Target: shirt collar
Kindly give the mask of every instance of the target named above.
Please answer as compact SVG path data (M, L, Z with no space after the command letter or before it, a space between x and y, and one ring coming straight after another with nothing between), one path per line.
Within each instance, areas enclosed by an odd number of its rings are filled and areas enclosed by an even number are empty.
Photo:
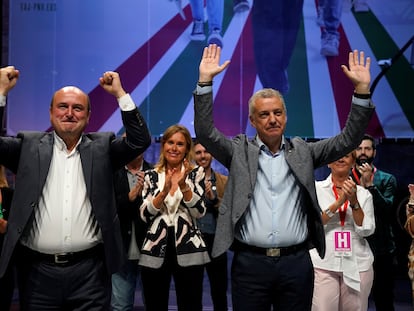
M257 134L255 138L255 139L258 146L259 146L260 150L273 155L273 154L260 138ZM285 145L286 143L284 135L282 135L282 139L280 148L278 152L275 154L279 154L281 151L285 149Z
M62 138L57 135L56 132L53 132L54 136L54 144L59 150L64 151L71 154L72 153L76 150L82 139L82 135L79 139L75 147L72 151L73 152L69 152L65 143Z

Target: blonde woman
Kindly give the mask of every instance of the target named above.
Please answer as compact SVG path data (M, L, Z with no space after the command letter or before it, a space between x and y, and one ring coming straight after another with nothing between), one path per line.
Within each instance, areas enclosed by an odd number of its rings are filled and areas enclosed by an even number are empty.
M141 217L150 226L143 244L139 263L142 267L141 272L145 303L147 311L159 311L168 310L168 304L171 279L173 276L177 298L178 310L189 310L193 311L202 310L202 285L204 264L210 261L206 246L201 234L196 225L196 218L202 217L206 210L203 189L200 183L204 177L204 171L201 166L193 170L192 161L192 138L186 127L179 125L172 125L163 133L159 161L152 170L146 171L144 179L143 198L143 203L140 208Z

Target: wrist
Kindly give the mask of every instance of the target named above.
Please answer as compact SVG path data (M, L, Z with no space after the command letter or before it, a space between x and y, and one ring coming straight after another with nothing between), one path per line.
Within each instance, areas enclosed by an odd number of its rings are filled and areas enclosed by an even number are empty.
M115 94L116 98L119 99L125 95L128 94L123 90L121 90Z
M376 186L372 184L370 185L366 185L365 188L370 191L371 191L376 189Z
M191 191L191 188L186 184L184 187L180 187L180 189L183 194L189 191Z
M370 94L370 87L369 83L360 83L354 86L354 93L363 94Z
M332 218L333 217L335 213L330 210L330 208L328 208L324 210L324 213L330 218Z
M350 203L350 206L353 211L357 210L361 208L358 201L357 201L353 204Z
M197 83L198 86L203 87L207 86L211 86L213 85L213 81L211 80L207 81L209 80L199 80Z
M360 93L355 91L353 95L354 95L355 98L364 99L369 99L371 98L371 94L369 92L367 93Z

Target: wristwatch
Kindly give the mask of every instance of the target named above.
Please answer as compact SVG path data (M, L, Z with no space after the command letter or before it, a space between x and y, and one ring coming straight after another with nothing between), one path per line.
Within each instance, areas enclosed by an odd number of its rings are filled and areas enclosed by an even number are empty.
M358 201L353 205L350 204L351 209L356 210L360 209L361 208Z
M325 211L324 209L324 213L330 218L331 218L336 214L334 213L329 209L331 208L327 208Z

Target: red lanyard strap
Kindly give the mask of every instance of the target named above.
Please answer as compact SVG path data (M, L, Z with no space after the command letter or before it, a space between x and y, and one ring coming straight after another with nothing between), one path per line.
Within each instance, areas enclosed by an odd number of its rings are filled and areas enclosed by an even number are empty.
M346 213L349 202L350 201L346 200L343 205L342 204L339 208L339 214L340 218L341 226L344 226L345 222ZM332 188L335 196L335 199L338 200L339 196L335 185L334 184Z

